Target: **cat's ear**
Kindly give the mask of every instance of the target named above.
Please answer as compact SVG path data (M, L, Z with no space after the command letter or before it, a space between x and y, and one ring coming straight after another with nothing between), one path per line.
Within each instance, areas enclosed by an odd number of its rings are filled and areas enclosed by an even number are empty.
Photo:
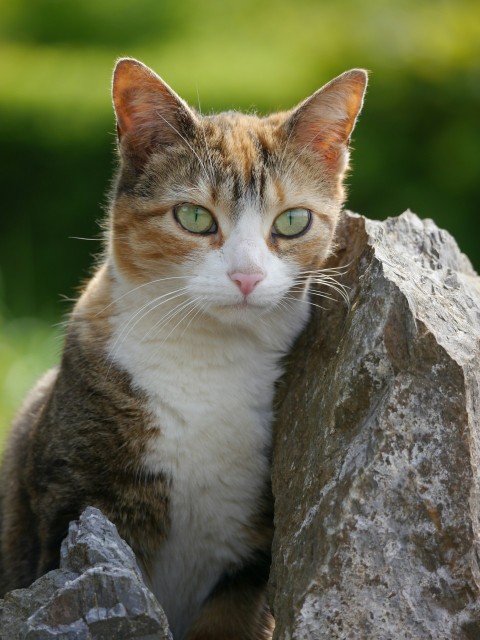
M309 148L318 152L329 167L336 172L341 172L345 169L348 159L348 143L357 118L362 106L368 79L367 71L360 69L353 69L342 74L328 83L299 105L292 111L286 125L289 137L297 147L299 151Z
M143 63L131 58L123 58L118 61L113 73L112 96L117 122L117 130L120 146L128 151L129 156L143 163L154 149L177 142L187 135L195 125L196 116L190 108L165 82Z

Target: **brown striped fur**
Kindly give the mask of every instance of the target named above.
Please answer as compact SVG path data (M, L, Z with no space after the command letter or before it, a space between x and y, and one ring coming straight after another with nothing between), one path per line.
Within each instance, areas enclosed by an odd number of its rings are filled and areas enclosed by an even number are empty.
M0 474L0 596L10 589L28 586L35 578L58 566L60 544L69 524L88 505L98 506L113 521L134 550L147 574L157 551L169 533L169 479L164 473L148 474L142 462L154 433L145 399L127 373L110 362L107 349L120 301L113 299L114 265L134 287L175 272L177 267L222 247L226 237L242 213L239 203L249 201L260 216L270 252L307 270L320 268L331 251L336 223L344 197L343 179L348 159L347 144L361 105L366 79L364 71L355 70L340 76L295 109L263 118L234 112L201 117L148 68L135 60L123 59L116 65L113 94L117 120L121 161L109 218L104 260L76 304L68 325L60 366L46 374L29 395L13 426ZM206 600L201 613L187 635L189 640L264 640L270 637L273 623L265 597L273 519L269 487L245 531L252 551L249 561L226 572ZM218 223L218 232L203 236L184 231L172 214L173 206L186 202L208 208ZM277 215L296 206L312 211L312 226L302 237L287 239L272 234L272 225Z

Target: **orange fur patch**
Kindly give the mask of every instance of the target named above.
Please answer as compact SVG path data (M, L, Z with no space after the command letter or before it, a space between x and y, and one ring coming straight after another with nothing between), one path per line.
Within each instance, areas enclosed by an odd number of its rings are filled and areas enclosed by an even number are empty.
M77 321L78 329L83 341L88 344L106 345L111 335L110 319L112 311L111 305L112 299L111 295L112 285L112 280L107 265L104 263L89 282L73 311L73 319Z
M112 231L112 243L116 264L129 279L134 282L141 282L157 278L162 274L166 266L182 264L196 253L203 253L208 250L217 249L223 242L223 237L221 232L209 235L194 234L184 230L180 226L174 219L171 209L154 209L151 215L139 214L128 206L128 202L123 201L114 208Z

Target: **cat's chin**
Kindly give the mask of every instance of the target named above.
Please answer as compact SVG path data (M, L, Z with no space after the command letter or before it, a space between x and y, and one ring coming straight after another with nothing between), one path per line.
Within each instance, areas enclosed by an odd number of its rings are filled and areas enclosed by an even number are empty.
M254 308L259 309L258 305L253 305L244 299L243 301L236 303L220 305L219 304L217 308L221 310L234 311L238 310L241 311Z
M273 309L274 305L270 304L261 304L249 302L248 300L242 300L244 301L225 304L212 305L209 310L210 315L214 316L221 321L232 323L238 322L242 324L251 323L254 319L264 315Z

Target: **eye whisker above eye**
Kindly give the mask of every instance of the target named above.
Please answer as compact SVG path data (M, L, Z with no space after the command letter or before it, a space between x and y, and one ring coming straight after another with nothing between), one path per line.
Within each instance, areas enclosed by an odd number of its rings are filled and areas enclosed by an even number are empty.
M156 115L162 119L183 141L192 152L195 156L199 162L207 178L209 178L209 174L206 169L205 165L199 155L185 137L180 133L176 127L172 124L158 111L156 111Z
M212 158L211 154L206 137L204 123L201 108L199 92L197 86L197 96L200 116L201 116L200 120L205 148L207 156L210 166L211 173L210 174L210 179L213 186L216 186L215 172L214 170Z
M284 172L286 155L287 150L294 131L294 127L291 127L289 133L289 134L285 143L282 154L279 164L278 174L280 175Z
M293 157L287 169L286 175L283 178L286 183L293 170L303 154L303 152L315 142L320 136L320 132L314 136L310 139L299 149Z

